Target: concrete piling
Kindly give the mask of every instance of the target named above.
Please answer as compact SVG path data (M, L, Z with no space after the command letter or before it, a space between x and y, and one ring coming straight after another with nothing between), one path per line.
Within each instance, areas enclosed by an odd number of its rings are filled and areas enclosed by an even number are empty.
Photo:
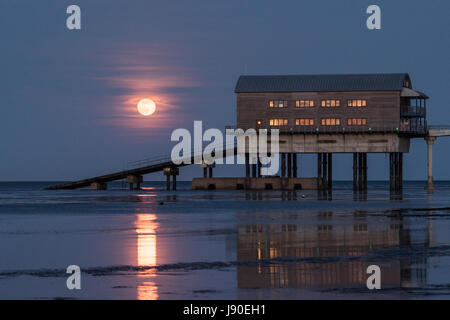
M91 186L91 190L107 190L107 184L102 182L92 182L90 188Z
M427 190L434 190L435 188L433 181L433 160L432 147L436 138L437 137L432 137L428 136L424 138L427 144L427 184L425 188Z
M293 177L296 178L297 178L298 174L297 169L298 171L297 164L297 154L295 153L292 154L293 160Z
M328 185L328 189L332 189L332 153L328 153L328 179L327 177Z
M287 153L287 174L288 178L291 178L292 176L292 162L291 153Z
M166 177L166 190L170 190L171 188L170 178L172 175L172 183L173 181L172 188L174 190L176 190L176 176L179 175L179 168L175 167L166 167L168 168L164 168L163 172Z
M390 158L389 163L390 161L390 190L400 190L402 189L403 181L403 153L399 152L391 152L389 158Z
M250 178L250 160L249 153L245 153L245 174L246 178Z
M129 175L126 177L126 181L129 185L129 188L131 191L137 189L135 190L140 190L141 188L141 184L143 181L143 176L141 175ZM136 185L136 188L133 186Z

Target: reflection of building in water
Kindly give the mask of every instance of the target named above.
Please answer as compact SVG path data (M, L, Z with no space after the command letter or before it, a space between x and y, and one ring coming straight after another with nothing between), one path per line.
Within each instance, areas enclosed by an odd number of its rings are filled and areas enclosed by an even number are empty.
M156 230L158 226L156 222L156 214L137 214L135 223L137 235L137 266L153 266L157 265L157 251ZM157 288L154 282L148 280L154 276L154 270L149 270L147 271L142 271L138 273L139 281L137 289L137 298L146 300L158 298Z
M412 239L422 235L414 235L406 228L403 219L397 215L390 217L373 216L368 218L366 212L354 212L353 223L333 221L333 214L329 212L318 213L317 220L308 225L296 224L250 224L238 226L238 262L262 260L260 263L240 264L238 268L238 288L276 287L328 288L341 287L365 287L368 276L366 272L368 266L373 264L380 265L382 287L397 287L410 286L417 282L424 282L427 276L423 268L425 264L424 258L415 261L410 256L397 258L395 252L410 247ZM421 232L427 234L426 226ZM267 259L275 259L268 263ZM417 240L423 244L427 243Z

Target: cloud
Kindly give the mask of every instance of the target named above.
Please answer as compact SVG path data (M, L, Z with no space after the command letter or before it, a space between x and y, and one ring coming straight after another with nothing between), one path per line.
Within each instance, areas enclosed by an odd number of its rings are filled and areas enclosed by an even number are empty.
M178 121L182 120L182 116L178 111L190 100L187 90L203 85L194 79L193 71L184 65L182 52L179 48L138 43L127 43L114 46L105 52L99 52L95 58L101 66L99 74L95 76L95 80L106 82L107 86L113 89L113 95L104 103L108 110L102 117L107 123L128 128L142 129L175 127ZM157 110L152 116L144 117L137 112L136 105L143 98L151 99L156 102Z

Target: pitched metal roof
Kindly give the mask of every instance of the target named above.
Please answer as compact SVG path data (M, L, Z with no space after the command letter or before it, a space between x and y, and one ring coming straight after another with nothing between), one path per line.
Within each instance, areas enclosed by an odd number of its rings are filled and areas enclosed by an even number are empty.
M235 88L235 93L254 92L306 92L341 91L400 91L406 86L411 86L404 83L410 83L408 74L404 73L398 73L396 74L353 74L331 75L280 75L266 76L244 75L240 76Z
M414 90L407 88L403 88L401 93L401 97L412 98L423 98L428 99L429 97L425 94L422 92L415 90Z

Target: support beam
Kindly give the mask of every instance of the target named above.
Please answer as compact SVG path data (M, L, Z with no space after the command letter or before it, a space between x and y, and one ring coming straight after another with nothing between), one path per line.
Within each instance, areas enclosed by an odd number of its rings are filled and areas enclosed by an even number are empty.
M403 171L403 153L397 152L392 152L394 153L390 153L389 159L390 163L390 190L400 190L402 189Z
M288 178L291 178L292 176L292 156L291 158L292 154L291 153L287 153L287 169L288 167L287 174Z
M210 172L209 173L209 178L212 178L213 176L213 169L215 166L215 162L214 162L210 164L205 161L202 161L201 166L204 170L204 177L206 177L206 171ZM178 172L178 168L168 168L173 170L177 169L176 173L178 176L179 170ZM166 169L164 169L165 173L166 175Z
M298 174L297 169L297 154L295 153L292 154L293 160L293 177L296 178L297 178Z
M169 192L170 188L170 175L166 175L166 190L168 190Z
M358 153L354 152L353 155L353 188L355 192L358 188Z
M322 153L318 153L317 156L317 177L318 179L322 179Z
M434 190L435 188L433 181L433 162L432 147L436 138L437 137L426 137L425 140L427 144L427 184L425 188L427 190Z
M285 153L281 153L281 177L285 177L286 175L286 155Z
M358 153L358 190L363 190L363 160L362 153Z
M399 174L398 172L399 185L399 189L402 189L403 185L403 153L399 152L399 161L398 168Z
M102 182L92 182L90 188L91 186L91 190L107 190L107 184Z
M164 168L163 172L166 177L166 190L170 190L170 178L172 175L173 182L172 189L175 190L176 190L176 176L179 175L179 168L175 167L166 167L168 168ZM203 163L202 166L203 168Z
M328 153L328 185L328 189L332 189L332 153Z
M262 164L260 159L258 155L257 162L257 174L259 178L262 177L261 171L262 169Z
M245 174L246 178L249 178L250 176L250 167L249 154L247 153L245 153Z
M366 190L367 190L368 184L367 173L368 169L367 162L367 153L362 153L363 159L363 189Z
M394 163L394 189L397 190L398 190L398 153L396 152L395 151L393 155Z
M129 175L126 177L126 181L129 185L131 191L134 190L134 184L136 184L136 189L139 190L140 190L140 185L143 181L143 177L140 175Z
M176 176L178 175L174 174L172 176L172 183L173 181L172 188L174 190L176 190Z
M389 163L390 177L389 182L390 180L390 190L394 190L394 155L393 153L389 153Z
M323 169L322 174L324 181L324 186L326 190L328 186L327 173L327 153L323 153L322 156L322 164L323 162L322 171Z

